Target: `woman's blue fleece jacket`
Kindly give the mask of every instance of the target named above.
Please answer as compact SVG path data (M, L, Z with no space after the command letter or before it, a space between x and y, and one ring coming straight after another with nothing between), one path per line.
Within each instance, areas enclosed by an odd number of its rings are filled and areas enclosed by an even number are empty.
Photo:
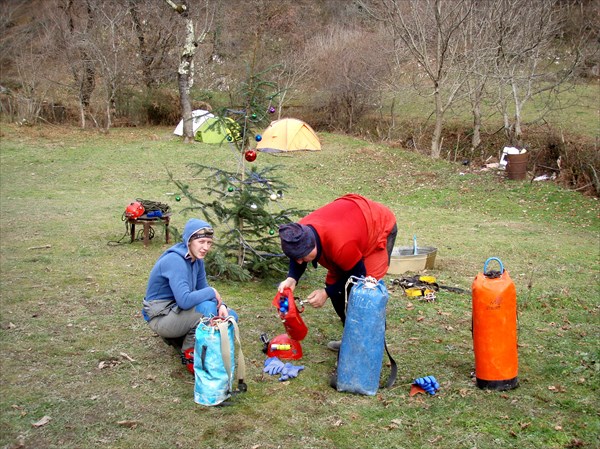
M150 273L144 303L158 306L157 300L166 307L175 307L174 301L180 309L187 310L205 301L217 301L214 289L209 286L205 270L204 260L198 259L193 262L188 252L188 246L189 238L197 231L202 228L211 227L207 222L199 219L190 219L185 225L183 235L183 241L174 245L163 253L158 259ZM148 317L146 306L143 312L144 317L147 321L153 317Z

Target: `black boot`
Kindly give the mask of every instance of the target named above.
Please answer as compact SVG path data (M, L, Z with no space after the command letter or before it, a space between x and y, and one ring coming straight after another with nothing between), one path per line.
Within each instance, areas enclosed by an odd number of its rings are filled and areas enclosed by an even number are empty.
M173 338L161 337L166 344L175 348L177 351L181 352L182 345L184 340L185 336L184 336Z

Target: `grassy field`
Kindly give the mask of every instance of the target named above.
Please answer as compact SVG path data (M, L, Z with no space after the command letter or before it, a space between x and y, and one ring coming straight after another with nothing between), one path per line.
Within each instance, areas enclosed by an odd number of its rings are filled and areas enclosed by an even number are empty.
M170 203L174 211L173 226L181 229L188 217L178 212L186 205L173 199L177 192L166 172L199 186L186 164L199 161L235 171L238 157L228 146L182 145L167 128L114 130L107 136L75 129L3 127L0 145L1 345L0 448L205 448L270 449L323 448L600 448L599 384L600 240L600 207L598 200L558 188L550 183L506 180L502 173L431 160L417 154L341 136L322 134L323 152L275 156L260 154L255 165L280 165L291 188L276 206L313 209L347 192L357 192L387 204L397 216L399 230L397 245L409 245L415 233L420 245L438 247L434 275L440 284L468 289L488 257L500 257L518 288L520 388L505 392L480 391L474 384L470 294L440 292L435 302L417 301L390 287L387 340L400 369L396 384L373 397L338 393L327 385L336 360L324 344L340 337L342 328L330 306L303 312L310 331L303 344L305 370L296 379L282 383L261 372L264 360L259 335L284 333L270 302L275 294L275 281L236 283L219 280L212 282L229 305L238 310L247 370L248 392L235 398L231 407L206 408L193 403L193 379L179 362L178 354L153 334L139 314L149 271L166 246L161 229L146 249L139 240L129 245L122 216L125 206L136 197ZM434 375L442 386L437 396L408 396L411 381L425 375ZM323 282L323 268L309 271L296 293L302 298Z

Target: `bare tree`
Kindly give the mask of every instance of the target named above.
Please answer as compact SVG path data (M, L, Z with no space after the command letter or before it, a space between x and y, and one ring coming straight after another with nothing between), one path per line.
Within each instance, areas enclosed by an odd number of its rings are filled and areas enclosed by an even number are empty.
M63 2L55 0L47 3L48 7L40 22L45 24L45 33L49 38L50 45L44 46L44 52L58 62L52 66L54 70L44 70L45 75L55 88L67 89L67 94L76 96L81 128L86 127L91 120L96 126L107 130L112 126L118 100L117 96L127 82L134 78L129 70L134 53L131 48L127 19L127 8L118 0L67 0ZM65 76L65 72L70 72L71 82Z
M577 76L584 78L592 78L600 76L600 47L598 44L600 41L600 16L598 6L598 2L593 0L573 0L563 5L567 20L558 37L562 40L570 43L569 48L577 47L581 53L582 59L577 69Z
M90 33L89 42L90 53L101 76L99 78L102 83L103 110L105 119L103 123L105 132L111 128L116 108L116 96L130 77L127 68L127 61L131 59L133 52L129 50L129 35L125 33L129 29L125 26L128 10L119 2L100 1L94 5L95 15L95 29Z
M325 121L331 129L339 129L351 133L361 117L372 108L374 98L381 79L388 67L380 56L380 41L377 34L351 27L332 26L323 33L316 36L307 45L307 53L313 55L310 74L314 81L313 86L320 94L313 99L313 107L323 112Z
M465 81L464 74L464 42L460 38L459 31L471 12L472 0L375 0L364 4L366 9L378 19L384 22L389 29L396 48L401 47L396 43L401 42L408 50L429 81L430 93L433 98L435 121L430 153L432 157L438 158L441 152L442 134L445 114L456 99Z
M285 104L290 102L298 92L298 86L306 77L312 55L304 52L304 44L307 35L312 35L310 27L315 23L307 18L316 13L302 1L294 0L280 0L276 2L269 0L257 0L238 4L238 14L245 18L243 33L245 38L241 39L236 32L238 19L230 14L228 9L223 9L216 15L210 59L213 69L218 65L221 73L217 78L221 89L230 85L242 85L258 75L267 76L269 83L275 83L267 99L276 110L279 118L283 112ZM237 67L230 65L234 50L237 54ZM239 63L242 59L248 66L246 71L239 70ZM242 95L243 98L232 98L232 103L241 102L248 96ZM233 96L238 95L230 91Z
M62 50L64 54L56 56L65 58L65 66L70 67L75 84L74 91L78 93L81 125L85 127L87 121L92 120L97 127L107 131L112 127L118 107L119 96L127 87L135 82L136 55L128 17L129 9L120 0L68 0L63 8L58 8L48 20L55 23L58 30L55 39L56 50ZM57 76L57 82L63 81Z
M208 0L204 1L205 21L203 29L196 35L194 20L191 15L186 1L176 3L170 0L165 0L168 5L172 7L174 11L178 13L184 22L186 33L185 43L180 57L180 61L178 69L178 84L183 120L183 134L185 143L192 142L194 137L192 122L192 110L190 94L190 90L194 82L194 55L199 44L204 41L210 28L212 20L212 16L210 12Z
M312 59L312 55L307 52L301 50L290 53L280 65L274 69L275 80L279 89L279 94L276 98L277 103L278 119L280 119L285 104L294 100L298 95L298 87L307 77L310 72L310 67Z
M165 0L47 0L30 3L19 0L0 1L0 59L3 86L15 94L3 96L4 104L33 118L45 103L59 102L85 127L94 120L108 126L123 113L148 112L154 103L165 109L161 116L174 123L171 102L159 99L153 92L139 102L141 90L159 89L165 98L170 98L172 84L177 78L182 115L190 113L190 95L198 95L201 89L233 90L228 86L238 86L245 73L241 64L252 59L253 74L260 73L267 67L275 67L270 76L277 75L278 94L271 97L280 114L302 82L305 92L316 92L308 98L329 113L330 122L340 129L354 128L360 115L382 101L374 96L383 90L377 78L388 73L386 65L394 65L392 97L405 99L411 84L404 81L413 74L413 93L430 97L436 126L432 136L432 155L438 154L442 147L441 126L460 100L468 97L473 117L472 148L476 148L481 140L479 131L491 114L500 112L508 138L519 141L523 132L523 107L530 121L535 104L536 120L559 107L554 94L565 86L581 56L587 64L579 75L597 76L598 66L598 14L591 0L362 0L387 29L385 44L376 33L377 29L354 1L340 6L337 0L293 0L240 2ZM596 37L579 44L577 40L584 26ZM214 28L208 4L227 6L218 10ZM302 52L307 41L314 51ZM386 53L393 45L394 53Z
M498 93L497 106L502 114L505 132L511 144L521 144L524 105L533 98L544 93L556 93L562 84L569 79L580 60L579 46L577 45L569 51L558 52L555 41L558 32L563 26L566 19L565 10L559 0L502 0L497 2L497 12L490 28L496 43L493 74ZM553 95L547 98L552 101Z
M64 48L72 55L68 58L71 68L72 75L76 85L78 94L80 113L80 127L86 128L86 118L89 114L92 95L96 86L96 68L94 62L89 53L90 52L87 39L89 30L94 27L94 18L91 3L87 0L85 0L83 7L84 13L79 13L75 0L67 0L65 11L67 22L67 27L62 36Z
M463 41L464 55L466 62L465 66L470 68L464 72L465 85L463 86L472 115L473 127L471 138L471 155L481 145L481 131L483 124L483 118L484 110L483 103L486 98L488 82L490 78L491 68L495 54L496 46L489 29L495 25L498 9L495 2L475 2L471 12L460 29L460 37Z
M160 5L155 2L146 0L128 0L128 8L134 35L137 41L137 48L143 83L149 89L153 89L172 78L172 69L170 53L177 40L175 29L175 18L172 14L165 15Z
M49 84L40 68L49 65L51 58L39 45L32 45L31 36L37 36L42 46L49 43L49 33L45 33L44 24L32 17L28 20L22 20L20 15L26 10L27 6L3 4L0 13L2 17L0 21L0 60L2 64L2 85L0 91L3 95L1 110L9 114L10 118L21 124L35 124L40 118L40 113L48 98Z

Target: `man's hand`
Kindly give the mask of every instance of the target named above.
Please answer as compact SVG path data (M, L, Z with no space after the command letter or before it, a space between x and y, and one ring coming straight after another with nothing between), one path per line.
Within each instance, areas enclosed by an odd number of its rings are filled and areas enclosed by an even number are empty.
M288 277L288 278L279 284L278 289L279 293L283 293L283 292L285 288L289 288L293 292L296 286L296 281L294 278Z
M327 293L326 293L325 289L314 290L311 294L309 294L307 298L307 302L313 307L316 308L322 308L325 303L328 297Z
M223 304L221 304L218 309L218 316L224 318L226 318L229 314L227 306Z
M214 288L212 288L214 292L216 301L217 303L217 310L219 311L220 308L223 303L220 295L218 291Z

